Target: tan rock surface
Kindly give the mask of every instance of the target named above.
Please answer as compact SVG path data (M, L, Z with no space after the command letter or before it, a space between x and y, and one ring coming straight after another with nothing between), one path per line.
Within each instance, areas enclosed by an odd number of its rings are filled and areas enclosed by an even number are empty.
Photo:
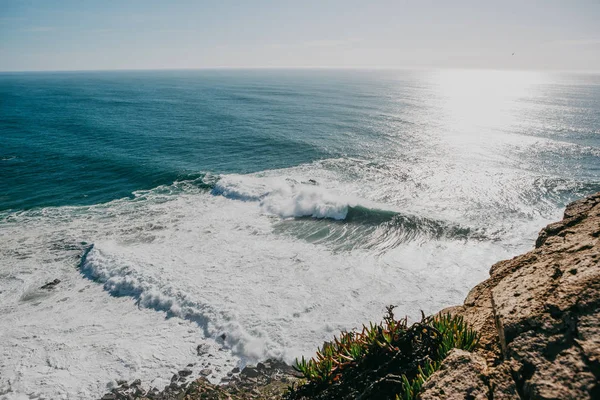
M481 335L481 346L478 351L487 361L488 369L482 373L487 376L488 398L513 398L516 392L521 399L589 399L600 398L600 258L600 192L585 199L570 204L565 211L564 220L549 225L541 231L534 250L510 260L502 261L492 266L489 279L473 288L462 306L452 308L446 311L461 314Z
M457 349L453 349L450 353L438 371L433 374L423 386L423 390L419 398L425 400L468 398L475 400L487 400L489 392L486 375L487 367L485 359L479 355Z

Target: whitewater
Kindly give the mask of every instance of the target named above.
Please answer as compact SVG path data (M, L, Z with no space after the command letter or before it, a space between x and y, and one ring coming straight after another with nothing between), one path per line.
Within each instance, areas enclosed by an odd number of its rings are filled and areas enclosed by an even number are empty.
M190 364L210 363L212 382L219 382L231 369L272 357L292 363L297 356L308 356L340 330L349 330L380 319L387 305L397 305L397 314L414 319L462 302L469 289L487 277L490 265L530 249L541 226L560 218L565 203L600 189L599 78L542 78L532 75L448 72L425 75L375 75L371 72L295 72L247 72L159 74L142 77L156 92L141 95L132 88L114 89L129 76L112 75L75 77L0 77L3 96L19 96L14 88L49 86L54 90L79 79L84 91L93 82L95 106L71 109L69 114L94 115L86 129L116 130L114 136L85 137L80 124L59 157L44 156L46 172L26 157L47 147L46 136L21 141L26 129L16 110L3 105L3 134L0 229L0 399L85 399L98 397L121 380L141 379L144 387L165 387L173 373ZM178 114L176 121L192 121L166 144L163 128L117 117L145 111L144 101ZM226 136L205 137L224 127L201 119L226 93L231 96L223 113L243 117L239 126L227 121ZM239 153L252 144L241 127L252 130L256 141L268 136L270 153ZM285 130L292 122L308 132L301 140ZM355 114L357 128L341 125L341 113ZM202 139L205 153L192 155L185 149ZM123 150L143 135L139 154ZM177 97L198 98L194 106L177 104ZM56 278L61 281L52 291L40 287ZM140 128L119 136L122 125ZM60 125L55 140L71 128ZM206 123L193 137L184 133ZM39 106L28 103L19 110L33 110ZM86 176L94 171L95 186ZM302 116L314 119L305 127ZM322 121L324 107L331 115Z

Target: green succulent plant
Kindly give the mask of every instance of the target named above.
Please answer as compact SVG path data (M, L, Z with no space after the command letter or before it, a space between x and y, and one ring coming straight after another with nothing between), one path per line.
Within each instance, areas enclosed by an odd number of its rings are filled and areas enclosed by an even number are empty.
M426 380L438 369L450 350L457 348L472 351L478 345L478 334L467 325L462 317L443 314L431 317L422 316L421 321L408 326L407 318L396 320L394 316L394 306L389 306L382 322L377 324L371 323L363 326L361 331L342 332L317 350L316 355L307 361L304 357L296 361L295 367L306 380L304 384L289 388L285 397L290 400L309 398L314 399L369 398L407 400L412 400L416 398Z

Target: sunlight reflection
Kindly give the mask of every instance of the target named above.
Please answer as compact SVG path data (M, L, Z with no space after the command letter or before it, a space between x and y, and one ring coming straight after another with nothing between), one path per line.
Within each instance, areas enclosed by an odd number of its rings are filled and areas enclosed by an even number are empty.
M518 123L518 118L521 114L520 100L528 98L543 79L543 75L535 72L479 70L448 70L438 72L434 77L433 82L442 110L442 121L448 131L463 134L482 134L481 129L500 129L504 131L512 125Z
M433 135L440 151L448 154L451 158L462 159L466 153L470 154L471 162L477 159L503 158L506 154L506 148L526 140L522 135L518 134L518 127L526 123L528 114L535 105L531 101L544 82L544 75L536 72L479 70L445 70L436 72L431 78L432 97L430 101L436 112Z

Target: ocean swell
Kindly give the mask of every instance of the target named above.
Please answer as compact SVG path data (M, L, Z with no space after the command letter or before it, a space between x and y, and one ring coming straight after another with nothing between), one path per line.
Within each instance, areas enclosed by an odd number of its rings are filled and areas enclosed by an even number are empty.
M237 175L228 175L222 177L215 185L211 192L214 195L220 195L230 199L246 201L258 202L263 212L285 218L308 217L323 219L344 220L347 216L349 208L356 204L358 200L338 195L318 185L317 181L311 180L304 182L298 182L292 179L271 178Z

